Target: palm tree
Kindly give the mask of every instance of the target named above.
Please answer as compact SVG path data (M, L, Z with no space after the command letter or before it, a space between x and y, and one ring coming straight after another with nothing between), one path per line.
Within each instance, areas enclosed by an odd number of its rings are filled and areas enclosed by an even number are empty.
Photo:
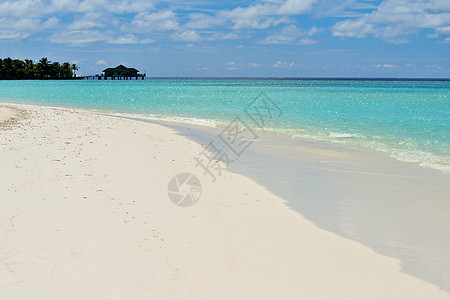
M5 77L9 78L12 77L13 73L14 73L13 66L13 61L10 57L6 57L8 58L3 59L3 65L5 76Z
M71 67L72 71L73 69L73 74L75 78L76 76L76 75L75 71L79 70L79 68L74 62Z
M74 76L74 71L79 69L75 63L71 64L68 62L61 63L57 62L53 62L53 63L46 58L41 58L38 63L33 62L33 60L29 59L22 60L18 59L13 59L9 58L0 59L0 79L19 79L42 78L68 78Z
M34 77L36 72L35 66L33 60L27 59L25 59L25 65L24 63L25 72L25 76L30 77Z
M51 77L60 77L61 75L61 66L59 62L54 62L51 64L50 73Z
M73 75L72 71L72 67L69 62L64 62L61 67L62 67L62 73L63 77L72 77Z
M14 59L13 62L13 68L14 72L13 77L21 78L24 76L25 72L25 66L23 61L18 59Z
M43 57L44 58L41 58L38 64L38 68L39 72L41 75L41 77L44 77L50 75L50 63L51 63L47 58Z

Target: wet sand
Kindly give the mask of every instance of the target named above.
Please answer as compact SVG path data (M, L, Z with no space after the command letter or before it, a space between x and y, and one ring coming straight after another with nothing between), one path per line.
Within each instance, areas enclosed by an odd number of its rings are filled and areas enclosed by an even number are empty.
M450 293L450 173L421 167L416 164L398 161L382 153L359 149L345 145L304 139L270 135L259 132L259 139L244 152L238 162L230 164L230 171L251 178L275 194L288 201L287 205L297 211L320 227L368 246L379 253L400 259L403 272L435 284ZM212 141L219 146L222 142L218 137L223 129L156 121L150 121L167 126L198 143L206 144Z
M368 247L320 228L286 205L290 203L256 181L225 169L215 183L205 178L194 157L203 150L203 146L190 140L171 128L133 120L102 115L89 111L21 105L2 105L0 111L10 126L0 130L0 263L0 299L40 298L80 298L87 299L110 298L174 298L273 299L288 298L327 299L334 298L357 299L448 299L450 295L436 286L402 272L400 260L377 253ZM201 180L202 188L201 198L191 207L179 207L170 200L170 185L175 175L189 171ZM232 168L253 164L252 170L269 181L284 182L284 187L296 190L286 179L291 169L279 169L284 162L261 161L264 172L260 173L254 162L244 160L233 163ZM330 177L321 177L320 170L314 170L292 180L305 187L304 201L308 202L308 194L319 197L317 186L327 185L330 179L340 187L341 176L329 171ZM25 113L18 119L11 106ZM306 166L314 165L314 159L305 157ZM179 194L192 193L192 189L180 189ZM257 142L247 151L257 151Z

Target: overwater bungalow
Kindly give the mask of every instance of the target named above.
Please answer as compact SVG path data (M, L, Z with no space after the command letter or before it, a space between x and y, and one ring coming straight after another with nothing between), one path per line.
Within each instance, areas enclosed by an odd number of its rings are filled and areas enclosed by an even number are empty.
M96 75L91 77L93 78L86 78L89 79L93 79L102 80L100 79L109 80L132 80L145 79L146 75L145 73L143 74L139 74L139 70L138 70L134 68L129 68L122 65L116 66L118 67L104 69L102 75ZM92 76L88 76L86 77L90 77Z

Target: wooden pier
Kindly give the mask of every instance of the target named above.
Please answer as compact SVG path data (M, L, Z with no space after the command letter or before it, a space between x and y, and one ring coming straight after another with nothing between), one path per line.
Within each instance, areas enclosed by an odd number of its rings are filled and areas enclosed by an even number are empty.
M116 76L96 75L84 76L84 79L89 80L145 80L146 74L138 74L135 76Z

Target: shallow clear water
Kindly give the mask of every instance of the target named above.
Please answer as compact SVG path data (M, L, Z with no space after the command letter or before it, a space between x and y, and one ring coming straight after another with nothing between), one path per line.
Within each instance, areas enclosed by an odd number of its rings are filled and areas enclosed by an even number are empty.
M144 81L0 81L0 101L9 102L94 109L122 113L129 113L170 120L175 120L206 125L225 125L238 115L245 116L243 112L246 106L263 92L277 104L283 113L280 117L273 119L266 129L275 133L331 141L385 152L400 160L415 162L437 169L450 170L450 81L334 80L262 79L149 79Z

